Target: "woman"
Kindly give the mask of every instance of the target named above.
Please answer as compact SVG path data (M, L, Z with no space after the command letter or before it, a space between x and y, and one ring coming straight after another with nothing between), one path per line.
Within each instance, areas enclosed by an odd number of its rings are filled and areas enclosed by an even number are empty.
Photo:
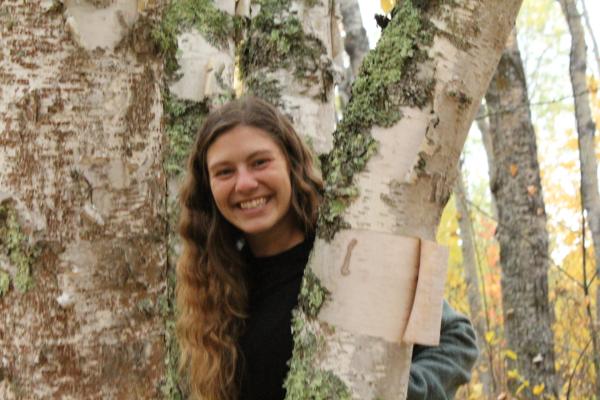
M180 233L184 240L183 249L177 268L177 303L179 311L177 330L181 351L180 370L187 372L192 397L206 399L284 399L285 392L281 385L288 369L286 363L292 353L291 311L296 305L302 275L312 244L322 183L313 168L311 155L294 131L290 122L272 106L258 98L248 97L229 103L209 115L200 130L189 159L186 180L181 191L181 208ZM458 386L469 379L470 369L477 355L474 335L468 320L456 314L445 304L440 347L430 348L415 346L408 398L422 399L451 398Z

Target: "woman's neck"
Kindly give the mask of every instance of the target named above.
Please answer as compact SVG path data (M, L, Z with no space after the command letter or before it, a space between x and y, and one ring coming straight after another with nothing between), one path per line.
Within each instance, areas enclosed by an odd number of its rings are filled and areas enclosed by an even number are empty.
M283 252L304 241L305 237L304 233L299 229L294 229L285 232L271 231L263 233L265 234L247 235L246 240L252 252L255 257L263 257L272 256Z

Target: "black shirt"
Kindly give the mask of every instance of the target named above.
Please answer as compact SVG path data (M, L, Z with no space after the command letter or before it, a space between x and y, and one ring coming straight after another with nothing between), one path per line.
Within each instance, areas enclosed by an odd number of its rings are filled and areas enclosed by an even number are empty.
M291 330L291 311L296 307L303 273L314 239L310 238L278 255L266 257L253 257L248 250L244 251L248 269L249 313L244 332L240 339L242 358L239 366L242 372L240 400L282 400L286 396L282 385L289 369L287 363L291 356L293 348L293 342Z

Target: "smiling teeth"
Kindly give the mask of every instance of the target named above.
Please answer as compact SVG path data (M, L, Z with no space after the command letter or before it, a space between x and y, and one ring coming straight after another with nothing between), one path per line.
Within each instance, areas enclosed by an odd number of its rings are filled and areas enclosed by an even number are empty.
M240 203L240 207L243 209L247 209L259 207L265 204L267 199L264 197L260 198L249 201Z

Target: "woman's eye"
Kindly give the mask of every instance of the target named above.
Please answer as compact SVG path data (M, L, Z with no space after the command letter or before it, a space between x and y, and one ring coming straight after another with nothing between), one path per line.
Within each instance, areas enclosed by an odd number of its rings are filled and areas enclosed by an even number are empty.
M267 159L258 159L254 161L253 164L256 167L261 167L266 165L267 164L269 160Z
M224 177L229 175L234 171L231 169L222 169L216 171L215 174L216 177Z

